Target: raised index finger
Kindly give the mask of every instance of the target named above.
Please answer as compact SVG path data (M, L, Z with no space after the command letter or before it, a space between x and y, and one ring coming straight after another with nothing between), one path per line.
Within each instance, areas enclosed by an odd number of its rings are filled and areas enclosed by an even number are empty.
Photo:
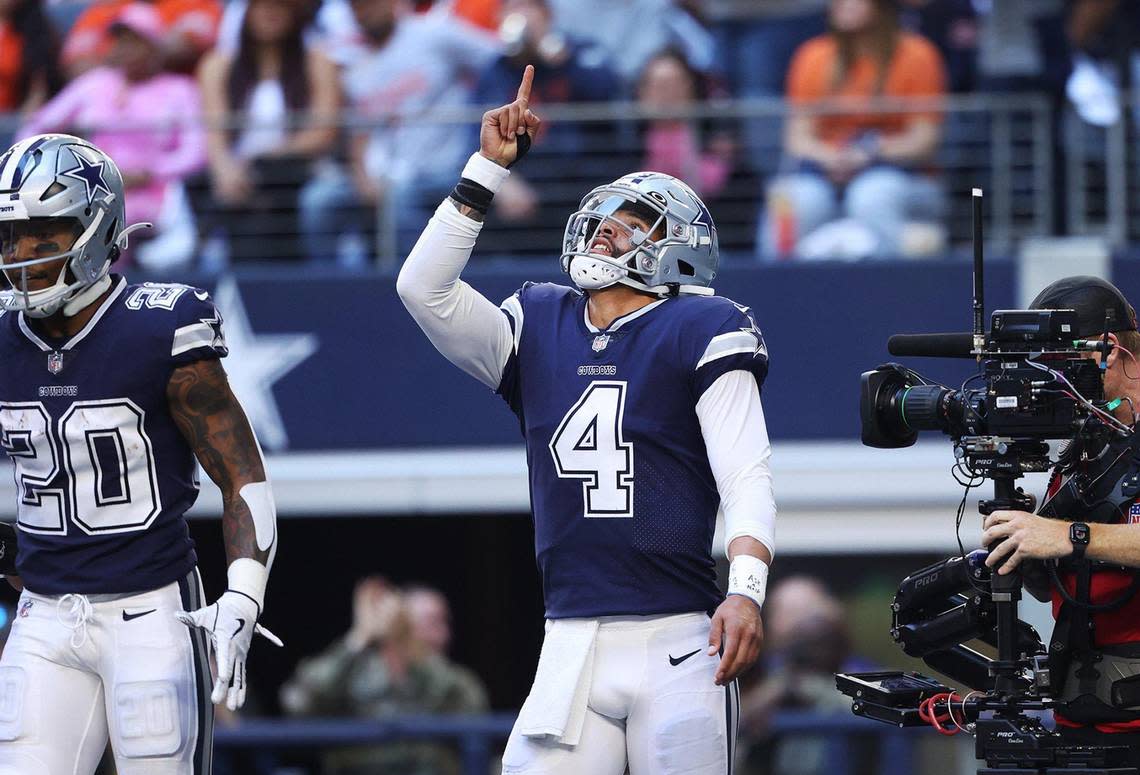
M522 81L517 93L517 101L522 102L525 106L529 101L530 95L534 77L534 70L533 66L528 64L524 70Z

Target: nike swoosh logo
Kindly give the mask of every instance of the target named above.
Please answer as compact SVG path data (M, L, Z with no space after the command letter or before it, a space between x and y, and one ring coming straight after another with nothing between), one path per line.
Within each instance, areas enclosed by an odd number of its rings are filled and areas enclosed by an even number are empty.
M130 614L125 610L122 611L122 617L123 621L130 621L141 617L149 614L155 612L156 609L151 609L147 611Z
M700 651L700 648L691 652L680 657L675 658L670 655L669 657L669 661L672 666L676 666L680 664Z
M239 618L237 620L239 626L235 631L231 637L232 638L236 638L239 633L243 630L246 625L245 619Z

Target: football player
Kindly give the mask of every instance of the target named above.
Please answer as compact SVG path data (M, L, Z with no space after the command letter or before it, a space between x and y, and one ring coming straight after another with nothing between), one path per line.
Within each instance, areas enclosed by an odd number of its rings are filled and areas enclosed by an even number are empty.
M257 441L218 360L227 354L220 316L205 291L174 283L132 285L109 269L140 224L126 226L122 177L113 160L81 138L51 133L22 140L0 158L0 256L5 287L0 291L0 441L14 464L17 487L16 559L2 569L22 592L0 668L0 774L65 775L94 772L109 738L119 774L168 775L211 772L213 700L237 709L245 697L245 663L252 636L261 617L268 574L276 548L275 506ZM206 606L184 515L199 494L196 458L222 491L225 544L229 562L227 590ZM217 678L212 680L207 636L216 656Z
M632 173L590 192L567 222L560 264L576 287L528 283L498 308L459 279L493 197L541 124L527 105L534 71L527 67L515 102L484 114L479 143L451 197L439 206L401 270L396 289L412 315L442 355L502 395L519 418L526 443L537 555L543 586L548 626L534 682L504 752L503 772L606 775L662 773L709 775L731 771L738 701L736 678L758 655L762 634L760 614L774 542L770 452L759 389L769 367L765 343L749 309L711 292L718 261L717 232L708 210L691 188L671 176L649 172ZM711 548L718 507L724 510L730 571L727 597L718 590Z

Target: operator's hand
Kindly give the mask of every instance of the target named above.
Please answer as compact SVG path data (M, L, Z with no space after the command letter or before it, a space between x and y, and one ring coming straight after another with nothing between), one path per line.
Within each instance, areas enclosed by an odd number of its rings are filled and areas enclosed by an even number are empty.
M982 544L986 547L993 547L986 560L986 565L992 568L1000 565L997 572L1004 575L1014 571L1022 560L1042 560L1057 559L1069 556L1073 549L1068 534L1068 523L1060 520L1046 518L1023 511L999 510L987 516L983 524Z
M480 154L504 167L508 166L519 158L519 136L526 134L531 141L535 136L541 123L540 119L529 109L528 104L534 77L534 69L532 65L527 65L515 101L499 108L488 111L483 115L480 133Z
M174 614L178 620L190 627L201 627L209 634L217 665L217 675L211 696L212 702L216 704L226 700L226 705L232 712L241 707L246 697L246 661L252 638L255 631L278 646L284 645L277 637L256 623L259 612L257 603L251 598L238 592L227 590L213 604L190 612L179 611Z
M719 652L723 644L723 652L715 677L716 685L727 685L757 660L763 640L763 628L759 606L752 600L742 595L730 595L718 607L711 620L708 655L713 656Z

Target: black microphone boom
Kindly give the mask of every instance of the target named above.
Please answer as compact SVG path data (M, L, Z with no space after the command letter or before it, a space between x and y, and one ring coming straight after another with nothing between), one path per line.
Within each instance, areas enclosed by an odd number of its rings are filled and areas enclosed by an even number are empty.
M974 334L967 332L959 333L897 334L888 338L888 352L896 356L906 356L960 358L973 358Z

